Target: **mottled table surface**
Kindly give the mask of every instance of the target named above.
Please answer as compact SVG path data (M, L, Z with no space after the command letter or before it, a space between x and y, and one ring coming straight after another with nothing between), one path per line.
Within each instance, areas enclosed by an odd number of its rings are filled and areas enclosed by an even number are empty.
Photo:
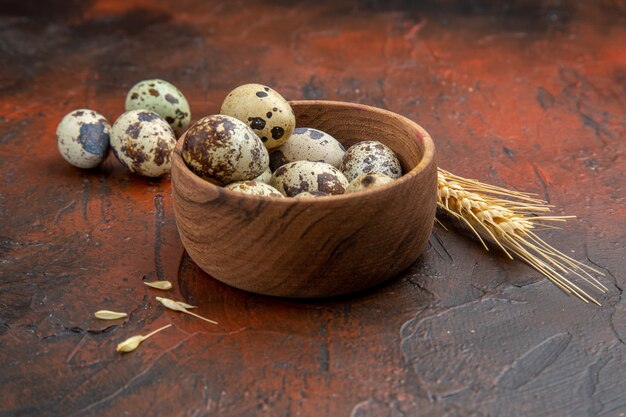
M237 416L623 416L626 412L626 302L621 295L624 287L626 199L626 4L616 1L437 2L329 1L308 2L270 1L47 1L7 0L0 11L0 416L96 415ZM556 206L556 213L578 215L561 230L542 233L545 239L574 258L602 269L608 292L599 296L602 308L569 297L524 264L484 251L474 240L436 226L429 248L411 268L389 283L363 293L331 300L298 301L263 297L230 288L205 275L185 256L172 214L169 177L153 181L130 174L113 158L96 170L82 171L66 164L55 149L55 126L65 113L80 106L96 109L112 121L123 111L125 91L138 80L155 77L172 81L187 95L195 118L217 112L225 94L239 84L255 81L271 85L289 99L333 99L369 104L401 113L423 125L437 142L439 165L461 175L512 188L538 193ZM142 279L168 278L176 284L172 295L199 305L199 313L220 322L217 326L161 309ZM119 341L169 323L174 326L146 342L133 354L121 355L114 351ZM96 321L93 311L103 308L130 312L129 319L113 323Z

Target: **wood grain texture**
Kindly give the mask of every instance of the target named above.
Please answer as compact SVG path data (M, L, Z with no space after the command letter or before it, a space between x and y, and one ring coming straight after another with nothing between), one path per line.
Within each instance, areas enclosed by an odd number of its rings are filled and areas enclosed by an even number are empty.
M617 417L626 412L626 296L626 185L626 124L623 117L626 100L626 7L623 1L400 1L334 1L66 0L35 1L5 0L0 8L0 410L0 416L326 417L469 417L518 416ZM602 269L609 291L601 297L602 308L587 306L564 294L529 267L491 252L456 232L436 226L421 257L398 276L373 289L329 299L298 300L263 296L239 290L210 278L185 254L174 220L170 179L146 179L131 174L112 158L98 169L83 171L67 165L53 143L56 126L65 113L80 107L94 108L113 122L123 111L126 92L139 80L158 76L177 85L189 100L194 119L219 111L221 101L235 86L252 81L270 85L290 100L335 100L383 107L423 125L437 144L437 164L460 175L541 195L556 206L556 213L578 215L560 230L541 232L547 242L578 260ZM167 278L175 284L169 295L198 306L197 313L220 322L217 326L163 309L153 297L163 295L142 282ZM173 327L144 342L137 351L123 356L114 351L120 340L172 323ZM128 319L103 323L92 316L99 308L129 312Z
M436 168L434 143L425 130L415 123L397 114L365 105L319 101L297 101L291 103L296 115L297 126L317 128L332 135L347 147L358 141L377 139L395 151L401 161L405 174L393 183L368 192L314 199L301 199L249 196L227 190L198 178L185 164L181 155L184 137L180 139L174 152L172 171L172 203L182 242L192 259L211 276L238 288L266 295L297 297L318 297L338 295L365 289L379 284L403 271L416 260L426 245L433 226L436 204Z

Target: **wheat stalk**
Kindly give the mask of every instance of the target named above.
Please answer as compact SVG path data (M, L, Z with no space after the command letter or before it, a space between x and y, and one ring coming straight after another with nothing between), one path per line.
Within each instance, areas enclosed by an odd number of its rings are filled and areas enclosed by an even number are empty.
M605 274L572 258L555 249L538 236L535 232L542 229L556 228L548 222L561 222L576 216L548 216L552 206L532 194L514 191L457 176L440 168L438 168L438 187L437 202L439 210L455 220L457 224L471 231L488 251L487 241L499 247L511 260L515 255L545 276L565 292L577 297L586 303L592 302L600 306L600 303L579 286L564 276L571 274L582 279L600 292L608 290L590 273Z

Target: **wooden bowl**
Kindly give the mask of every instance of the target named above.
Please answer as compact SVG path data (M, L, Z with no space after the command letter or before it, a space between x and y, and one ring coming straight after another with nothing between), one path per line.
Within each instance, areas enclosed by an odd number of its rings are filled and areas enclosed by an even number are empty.
M298 126L317 128L332 135L347 147L362 140L378 140L391 148L401 161L405 175L390 184L365 192L318 198L302 199L253 196L230 191L205 181L190 171L181 157L183 138L179 140L172 156L172 201L178 229L184 246L194 262L211 276L234 287L261 294L290 297L315 297L339 295L375 286L394 276L412 264L424 249L433 226L436 206L436 176L435 147L431 138L423 128L406 118L388 111L363 105L328 101L292 101L291 105L295 113Z

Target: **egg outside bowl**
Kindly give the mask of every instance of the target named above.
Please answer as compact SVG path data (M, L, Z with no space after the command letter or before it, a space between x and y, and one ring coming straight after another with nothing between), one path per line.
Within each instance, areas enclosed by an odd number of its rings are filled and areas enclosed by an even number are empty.
M172 157L172 198L175 217L182 242L192 260L209 275L231 286L265 295L308 298L339 295L372 287L393 277L411 265L425 248L433 226L436 207L436 177L435 146L427 131L409 119L388 111L363 105L328 101L291 101L298 127L312 127L329 133L347 147L362 140L378 140L391 148L400 159L405 175L389 184L364 192L308 199L265 197L237 193L210 183L193 174L186 165L181 155L184 136L178 141Z

